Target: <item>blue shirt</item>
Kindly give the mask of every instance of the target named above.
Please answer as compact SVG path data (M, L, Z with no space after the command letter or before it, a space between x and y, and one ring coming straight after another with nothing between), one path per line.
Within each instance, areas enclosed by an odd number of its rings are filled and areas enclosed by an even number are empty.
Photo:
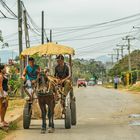
M114 83L118 83L117 84L119 83L119 78L117 77L114 78Z
M32 68L29 64L26 68L27 73L26 74L26 79L28 80L32 80L30 81L35 80L37 79L38 72L37 71L39 67L38 65L34 65Z

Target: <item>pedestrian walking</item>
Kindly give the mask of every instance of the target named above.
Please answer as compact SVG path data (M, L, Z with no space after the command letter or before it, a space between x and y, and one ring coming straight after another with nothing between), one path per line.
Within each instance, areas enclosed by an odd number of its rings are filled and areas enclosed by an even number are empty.
M119 80L118 76L115 76L114 79L114 88L117 89L118 87Z

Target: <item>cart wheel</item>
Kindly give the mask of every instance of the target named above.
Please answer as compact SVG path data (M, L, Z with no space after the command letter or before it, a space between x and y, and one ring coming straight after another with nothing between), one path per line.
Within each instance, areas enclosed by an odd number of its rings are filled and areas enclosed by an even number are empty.
M76 103L74 99L72 99L71 102L71 123L72 125L76 125L77 120L76 115Z
M24 107L23 114L23 128L25 129L29 129L29 128L31 121L31 104L27 102Z
M66 107L65 114L65 127L66 129L70 129L71 127L71 111L70 107Z

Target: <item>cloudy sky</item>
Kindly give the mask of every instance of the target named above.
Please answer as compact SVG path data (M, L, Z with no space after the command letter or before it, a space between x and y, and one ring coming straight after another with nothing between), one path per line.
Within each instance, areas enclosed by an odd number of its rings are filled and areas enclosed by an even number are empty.
M49 29L53 29L53 41L70 46L76 49L76 57L85 58L96 58L103 55L107 55L113 52L113 48L115 48L117 43L121 44L127 43L123 41L122 42L121 38L127 35L137 35L139 38L139 29L132 29L133 26L140 26L140 15L134 16L126 20L122 20L118 22L109 23L102 26L94 26L90 27L87 25L93 25L110 21L133 15L140 13L140 0L39 0L23 0L25 6L27 10L31 17L38 26L38 32L40 32L41 24L41 11L43 10L45 13L45 23L46 33L49 38ZM5 42L8 42L10 47L8 48L18 52L17 27L17 20L0 19L0 30L2 30ZM34 33L30 31L30 37L31 45L40 44L40 33ZM7 5L17 14L17 0L4 0ZM138 48L139 40L132 41L133 47L132 45L132 50ZM12 17L4 8L0 4L0 10L7 16ZM0 53L2 58L3 53Z

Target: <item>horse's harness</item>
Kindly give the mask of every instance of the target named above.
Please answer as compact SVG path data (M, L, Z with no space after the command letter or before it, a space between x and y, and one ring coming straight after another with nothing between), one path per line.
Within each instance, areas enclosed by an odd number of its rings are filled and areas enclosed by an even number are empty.
M36 91L38 96L45 96L54 95L54 93L61 94L63 94L63 85L62 84L58 84L58 79L52 76L47 76L47 77L46 79L44 75L40 75L40 81L39 79L37 83L38 85Z

